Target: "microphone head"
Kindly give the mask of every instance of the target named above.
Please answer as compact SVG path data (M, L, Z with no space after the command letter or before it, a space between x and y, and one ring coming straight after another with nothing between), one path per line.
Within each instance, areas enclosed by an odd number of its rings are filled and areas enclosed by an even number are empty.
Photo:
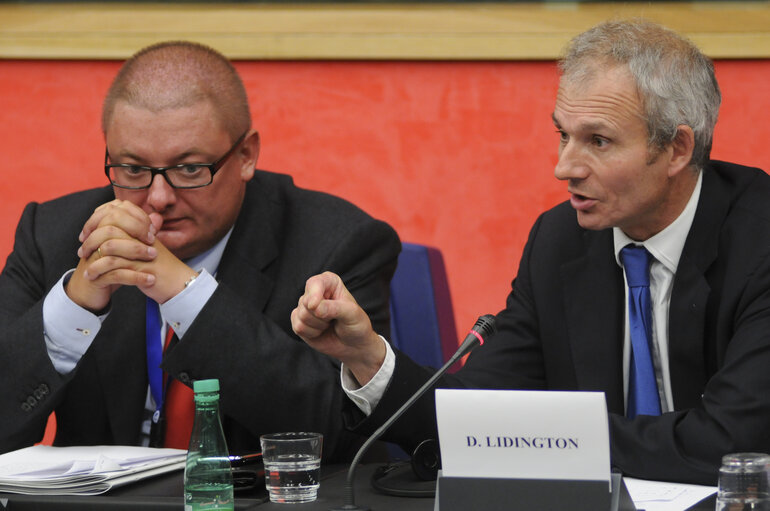
M478 318L478 319L472 329L474 331L478 333L481 338L485 341L497 332L496 324L496 320L495 316L490 314L486 314Z

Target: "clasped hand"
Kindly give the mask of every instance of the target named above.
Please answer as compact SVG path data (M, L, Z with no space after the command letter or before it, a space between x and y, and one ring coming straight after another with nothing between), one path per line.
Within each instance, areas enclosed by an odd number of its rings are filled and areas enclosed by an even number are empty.
M79 263L66 288L67 295L78 305L92 311L98 311L106 308L114 291L122 285L137 286L144 294L162 304L184 289L184 284L195 272L169 251L156 237L162 226L163 218L159 213L147 213L131 202L117 199L98 207L86 222L79 236L81 245L78 251Z

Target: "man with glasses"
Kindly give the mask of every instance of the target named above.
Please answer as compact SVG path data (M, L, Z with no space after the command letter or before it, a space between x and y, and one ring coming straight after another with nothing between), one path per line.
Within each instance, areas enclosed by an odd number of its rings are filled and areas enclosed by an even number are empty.
M27 205L19 224L15 245L0 278L0 453L40 441L50 412L57 412L56 445L118 444L187 447L192 405L189 387L194 379L219 378L223 421L231 452L259 451L259 434L285 430L322 432L325 437L324 460L330 462L348 458L359 439L343 430L339 410L343 399L337 362L309 348L291 332L290 315L309 275L325 270L338 271L381 331L388 328L388 285L401 247L394 230L341 199L295 187L288 176L255 170L259 149L259 134L252 128L247 96L237 72L221 54L195 43L158 43L141 51L123 64L104 101L102 124L106 145L104 172L113 186L77 193L47 203Z

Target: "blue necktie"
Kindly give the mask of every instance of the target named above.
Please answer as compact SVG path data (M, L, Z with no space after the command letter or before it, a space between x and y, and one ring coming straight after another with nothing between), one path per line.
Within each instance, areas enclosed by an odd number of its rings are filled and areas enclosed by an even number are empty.
M161 338L162 321L158 303L148 297L146 299L146 346L148 377L152 395L157 407L156 415L153 422L157 422L158 415L163 405L163 399L164 395L162 370L160 368L163 355L163 345Z
M624 267L629 288L629 326L632 350L629 374L629 385L627 405L627 416L632 419L638 415L661 415L660 404L656 379L650 351L652 340L652 313L649 276L650 253L643 247L630 244L621 250L620 257Z

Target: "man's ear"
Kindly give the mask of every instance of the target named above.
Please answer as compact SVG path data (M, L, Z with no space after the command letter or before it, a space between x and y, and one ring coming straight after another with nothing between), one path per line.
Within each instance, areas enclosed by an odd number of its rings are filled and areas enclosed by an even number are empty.
M672 177L679 173L682 169L689 168L691 162L694 149L694 133L691 127L687 125L678 125L677 132L671 144L671 152L668 175Z
M253 177L257 162L260 150L260 139L259 134L256 130L252 130L244 139L241 145L240 153L243 157L243 163L241 169L241 176L244 181L248 181Z

